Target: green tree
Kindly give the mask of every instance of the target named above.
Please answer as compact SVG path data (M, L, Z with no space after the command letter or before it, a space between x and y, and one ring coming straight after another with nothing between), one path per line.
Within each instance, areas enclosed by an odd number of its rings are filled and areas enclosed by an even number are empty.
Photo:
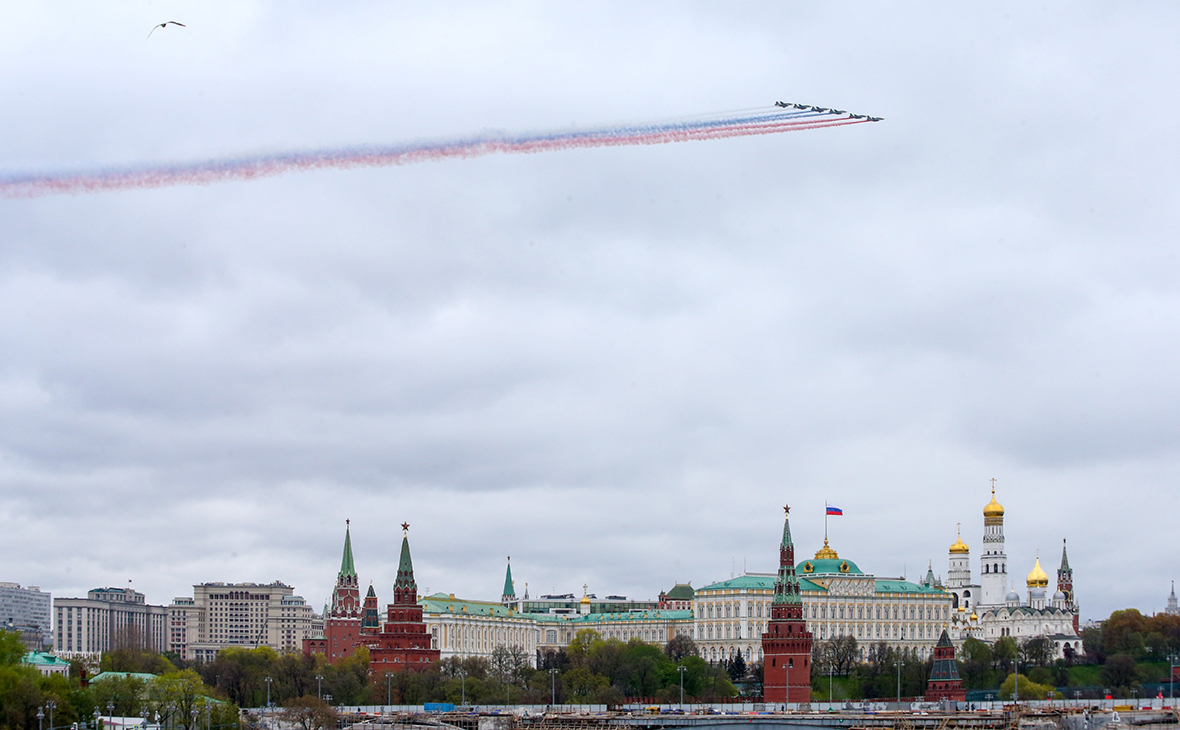
M965 640L959 653L960 661L959 665L960 675L963 680L964 688L974 690L992 686L992 673L993 657L992 648L988 644L973 637L969 637Z
M147 682L140 677L111 673L91 683L90 687L95 705L102 709L103 714L107 714L109 710L119 716L139 716L147 699Z
M1012 637L1001 637L993 644L992 649L993 661L995 668L1005 673L1010 672L1018 655L1018 647L1015 641Z
M1125 695L1132 689L1139 689L1142 676L1136 664L1135 658L1129 654L1115 654L1108 657L1101 673L1101 679L1104 685Z
M27 653L27 650L22 640L19 632L11 631L0 629L0 666L11 666L20 663Z
M1103 623L1104 652L1109 656L1115 654L1129 654L1136 657L1144 656L1145 650L1145 643L1144 638L1148 627L1147 620L1137 609L1126 609L1113 612Z
M1048 698L1060 699L1061 695L1051 686L1035 683L1023 674L1019 674L1019 699L1023 701L1032 700L1042 700ZM1016 674L1009 674L1000 688L998 694L999 699L1007 700L1012 697L1017 681Z
M198 673L191 669L167 673L156 678L148 684L147 693L153 710L160 713L161 717L168 717L172 725L187 730L191 730L194 724L194 717L202 708L205 694L207 690Z
M699 650L694 640L689 636L678 634L666 643L664 650L667 656L674 661L678 662L688 656L699 656Z
M746 676L747 670L746 664L744 658L739 651L733 659L727 663L726 668L731 681L736 682L743 680Z

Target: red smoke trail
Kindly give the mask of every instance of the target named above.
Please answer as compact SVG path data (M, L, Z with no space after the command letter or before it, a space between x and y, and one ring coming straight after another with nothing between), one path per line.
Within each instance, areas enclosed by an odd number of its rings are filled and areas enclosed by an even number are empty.
M479 137L462 140L391 147L353 148L304 153L290 153L172 165L159 165L81 173L53 173L37 175L0 174L0 195L7 197L33 197L63 193L72 194L127 189L202 184L231 180L244 181L296 171L399 165L456 158L463 159L495 154L521 154L582 148L633 145L649 145L761 135L860 124L874 119L843 114L775 110L717 119L693 120L640 126L582 130L517 137Z

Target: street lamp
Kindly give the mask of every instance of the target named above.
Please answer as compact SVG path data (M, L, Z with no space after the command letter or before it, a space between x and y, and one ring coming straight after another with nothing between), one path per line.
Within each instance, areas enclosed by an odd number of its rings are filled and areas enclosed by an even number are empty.
M38 724L39 730L43 730L43 726L42 721L45 716L42 708L38 706L38 711L36 716L38 720Z
M683 709L684 699L684 674L687 669L685 665L681 664L677 668L680 680L680 701L681 709Z
M113 700L109 700L107 704L108 717L113 717L114 704Z
M95 730L98 730L101 714L101 712L98 706L96 706L93 712L94 722L94 726Z
M330 705L332 700L332 695L328 694L324 695L324 699L327 704Z
M901 695L900 690L900 673L902 662L900 658L895 662L897 669L897 702L900 706L900 699Z
M1175 671L1177 664L1177 655L1172 655L1168 657L1170 670L1169 679L1169 683L1170 687L1169 692L1169 697L1174 699L1174 680L1176 672Z
M195 728L197 719L199 712L198 708L194 706L190 711L191 719L190 729Z
M46 702L46 707L49 711L50 726L49 730L53 730L54 727L53 714L56 704L55 700L51 699Z
M555 679L558 672L557 668L551 668L548 670L551 676L551 706L556 705L555 698Z
M464 670L460 670L457 672L461 679L461 705L466 705L465 696L465 681L466 673Z
M323 676L317 674L315 678L316 678L317 682L317 698L322 701L322 682Z
M387 706L391 706L391 679L394 673L390 672L385 672L385 677L387 681Z

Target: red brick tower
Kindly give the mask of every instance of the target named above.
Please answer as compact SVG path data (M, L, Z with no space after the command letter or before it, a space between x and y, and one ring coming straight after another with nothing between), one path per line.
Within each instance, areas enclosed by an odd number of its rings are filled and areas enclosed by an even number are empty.
M440 650L431 648L431 640L423 620L423 609L417 602L417 590L408 543L408 524L403 523L403 537L399 566L394 588L394 602L387 607L387 617L378 634L371 637L365 637L364 642L370 649L370 676L379 676L389 671L423 671L440 658Z
M323 653L333 665L344 658L352 655L359 640L361 623L361 607L357 574L354 565L350 536L350 521L346 520L346 535L341 566L333 593L332 603L325 619L323 638L305 639L303 643L304 654Z
M939 701L943 700L966 701L966 691L963 689L955 658L955 649L945 628L934 650L934 661L925 696L928 701Z
M770 620L762 637L764 664L764 702L807 703L811 697L811 671L810 662L813 639L804 622L799 583L795 570L793 545L789 525L789 506L787 506L782 540L780 546L780 566L776 580Z

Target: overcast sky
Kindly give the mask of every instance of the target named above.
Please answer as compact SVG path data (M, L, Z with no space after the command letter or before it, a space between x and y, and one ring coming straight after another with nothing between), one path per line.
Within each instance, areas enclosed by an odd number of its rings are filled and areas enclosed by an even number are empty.
M1180 264L1177 257L1179 7L1172 3L438 3L126 2L11 2L0 8L0 172L8 174L449 138L495 129L516 132L669 118L793 101L885 117L877 124L717 141L500 156L393 167L296 173L257 181L0 201L0 577L67 596L128 582L160 605L206 581L286 581L318 608L330 595L349 518L358 573L390 601L403 520L408 522L419 590L498 600L509 554L518 593L590 592L650 599L680 581L699 587L742 571L774 571L785 502L801 557L822 546L825 500L846 511L829 522L831 545L870 574L944 575L960 521L975 579L991 478L1004 507L1009 569L1020 591L1037 555L1053 577L1066 538L1084 620L1120 608L1161 611L1178 563Z

